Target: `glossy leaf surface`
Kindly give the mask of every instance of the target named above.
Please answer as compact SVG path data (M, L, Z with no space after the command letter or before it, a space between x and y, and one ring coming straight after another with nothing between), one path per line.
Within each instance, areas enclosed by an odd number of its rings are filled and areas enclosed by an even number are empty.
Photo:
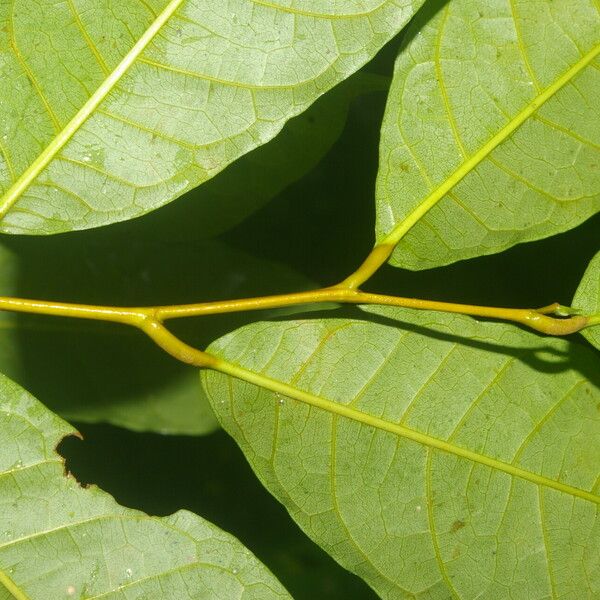
M600 529L599 512L600 396L597 355L575 343L541 337L509 325L477 322L466 317L392 309L366 309L351 318L257 323L222 338L211 350L234 363L356 410L354 419L338 416L211 371L203 375L205 387L223 427L235 437L262 482L287 508L304 531L347 568L361 576L384 598L470 598L593 597L600 592Z
M75 434L74 430L50 412L25 391L4 376L0 376L0 433L2 440L0 459L0 597L10 599L47 600L51 598L101 598L137 600L162 597L188 599L238 598L251 599L290 598L268 570L237 540L196 515L183 511L165 518L150 517L143 513L121 507L107 494L96 488L82 489L73 478L65 475L63 462L54 449L64 436Z
M383 126L377 192L377 238L381 241L388 233L405 234L390 259L393 265L411 269L431 268L471 257L498 252L518 243L546 237L574 227L600 209L600 102L600 11L593 0L541 2L514 0L507 2L454 0L428 4L406 33L407 41L398 58Z

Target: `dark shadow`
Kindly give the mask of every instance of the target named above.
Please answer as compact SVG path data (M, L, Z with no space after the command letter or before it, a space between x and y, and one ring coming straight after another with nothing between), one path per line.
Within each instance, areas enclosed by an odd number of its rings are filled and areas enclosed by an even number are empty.
M5 245L14 251L18 282L10 295L60 301L127 306L163 304L225 299L271 293L283 293L309 288L307 280L284 267L256 259L221 243L201 240L187 244L141 241L136 237L137 223L126 226L46 238L19 238L8 240ZM81 404L99 406L116 406L133 398L149 398L170 390L190 370L156 347L144 335L128 327L105 323L23 314L2 316L11 325L1 329L0 368L57 412L72 414L70 409ZM242 314L206 321L192 320L186 322L186 331L196 345L204 346L229 329L253 321L254 315ZM190 402L196 399L195 389L190 389Z
M400 52L403 47L407 46L432 19L436 17L439 12L443 10L450 0L426 0L410 22L410 26L406 30L402 38L402 43L399 49Z
M81 484L96 484L111 493L121 505L143 510L152 515L167 515L181 509L187 509L210 521L236 537L273 570L282 583L296 600L320 598L348 598L375 599L376 595L357 577L345 571L305 535L290 518L285 508L263 488L233 440L222 431L211 435L194 438L131 433L116 427L77 425L84 436L83 440L68 436L59 446L59 453L66 458L66 467Z

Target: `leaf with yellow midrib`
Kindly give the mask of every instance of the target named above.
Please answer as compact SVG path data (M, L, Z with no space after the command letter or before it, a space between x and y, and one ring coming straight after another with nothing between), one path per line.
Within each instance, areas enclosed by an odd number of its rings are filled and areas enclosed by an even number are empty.
M521 0L493 3L482 0L455 0L428 4L407 32L407 40L398 58L383 125L377 191L377 241L398 244L390 260L393 265L411 269L431 268L467 258L498 252L518 243L543 238L574 227L600 209L600 128L600 61L600 13L594 0L576 2L532 2Z
M64 437L76 433L69 425L54 415L21 388L0 374L0 564L0 599L45 600L62 598L111 599L126 598L221 599L242 598L250 600L290 598L275 578L238 540L201 518L186 511L159 518L119 506L111 496L95 487L85 489L64 473L64 463L54 448Z
M576 343L542 337L505 324L478 322L468 317L388 308L363 307L364 318L314 319L252 324L220 339L209 350L237 366L292 386L275 393L218 373L206 372L202 381L222 426L235 438L262 482L287 508L305 532L347 568L365 579L383 598L470 598L593 597L600 592L600 582L592 575L600 569L599 481L600 425L597 355Z
M333 8L326 0L296 3L297 10L283 2L256 2L252 0L165 0L113 2L102 0L83 10L78 0L61 3L12 0L0 4L1 85L0 90L0 231L12 233L48 233L93 227L134 217L153 210L213 176L238 157L275 136L287 120L306 109L314 100L362 66L407 22L420 3L407 0L351 0Z

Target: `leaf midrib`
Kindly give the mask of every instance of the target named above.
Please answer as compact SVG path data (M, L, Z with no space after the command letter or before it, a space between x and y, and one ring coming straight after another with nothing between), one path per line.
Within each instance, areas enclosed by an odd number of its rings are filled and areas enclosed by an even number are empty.
M600 505L600 497L593 493L549 478L509 463L498 460L407 427L363 412L348 405L344 405L299 389L285 383L227 361L215 356L215 369L223 373L326 411L334 415L338 415L365 425L403 437L427 447L436 449L505 473L512 476Z
M3 570L0 570L0 586L4 587L12 596L16 600L30 600L29 596L24 593Z
M396 245L412 227L418 223L425 215L431 209L456 186L459 182L482 162L497 147L502 143L534 113L596 58L600 53L600 44L597 44L561 76L529 102L522 110L476 152L466 160L435 189L427 195L428 196L378 243L382 245Z
M37 177L93 113L159 32L166 23L185 0L171 0L146 30L117 66L104 80L101 84L64 128L59 132L40 154L6 192L0 201L0 221L5 217L7 213Z

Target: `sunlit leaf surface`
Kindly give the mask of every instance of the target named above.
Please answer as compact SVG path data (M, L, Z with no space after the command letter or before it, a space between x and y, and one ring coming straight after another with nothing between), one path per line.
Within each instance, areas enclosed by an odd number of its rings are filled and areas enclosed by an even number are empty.
M87 228L127 219L153 210L212 177L233 160L277 135L287 120L303 111L316 99L368 61L411 17L421 0L350 0L332 3L328 0L231 0L139 0L86 2L73 0L67 2L11 0L0 4L0 231L39 234Z
M0 435L2 442L0 459L0 599L47 600L51 598L91 598L140 600L144 598L223 599L241 598L258 600L289 597L271 573L237 540L196 515L183 511L165 518L150 517L143 513L121 507L107 494L96 488L83 489L73 478L65 475L63 462L54 449L63 437L75 433L71 427L50 412L25 391L4 376L0 376Z
M371 308L350 318L258 323L223 337L210 350L232 362L357 410L353 421L211 371L203 375L204 385L224 428L236 439L262 482L287 508L304 531L347 568L361 576L384 598L495 598L594 597L600 594L600 462L600 396L597 355L582 346L563 340L545 338L509 325L478 322L466 317L402 310ZM402 425L400 434L385 431L382 424ZM378 427L369 422L370 416L383 420Z
M474 256L499 252L517 243L542 238L574 227L600 209L600 59L600 14L597 2L591 0L542 2L526 0L495 2L487 0L455 0L429 3L406 33L407 41L398 58L383 126L377 192L377 236L380 241L391 232L406 233L391 258L392 265L413 269L431 268Z
M573 307L582 313L591 316L599 323L593 327L584 329L581 333L596 347L600 350L600 252L598 252L591 262L586 270L573 300Z

